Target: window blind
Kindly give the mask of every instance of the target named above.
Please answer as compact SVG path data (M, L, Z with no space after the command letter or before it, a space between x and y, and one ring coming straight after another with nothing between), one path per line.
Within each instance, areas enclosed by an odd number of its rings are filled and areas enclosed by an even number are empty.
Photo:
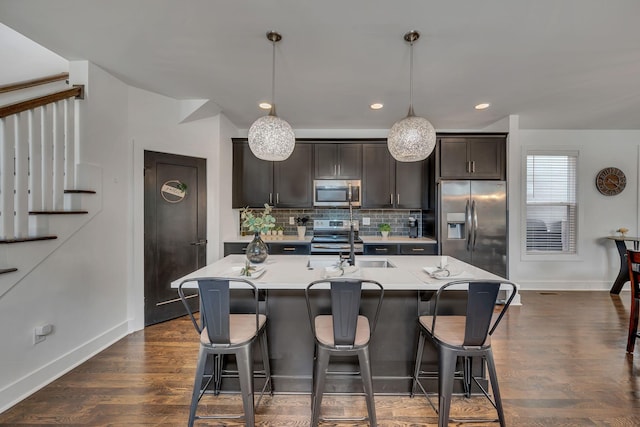
M577 155L535 154L527 154L526 165L526 182L527 186L526 205L526 253L558 253L575 254L577 237L577 208L576 197L577 165Z

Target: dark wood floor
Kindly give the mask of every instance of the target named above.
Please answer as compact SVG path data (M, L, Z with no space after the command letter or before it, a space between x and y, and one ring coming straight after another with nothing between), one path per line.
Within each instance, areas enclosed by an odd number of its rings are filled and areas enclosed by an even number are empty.
M619 297L603 292L522 292L523 306L511 308L508 316L494 336L493 344L508 426L640 426L640 372L637 352L635 358L625 353L629 300L629 293L625 292ZM130 335L1 415L0 426L50 425L115 426L186 426L197 348L191 323L184 318L150 327ZM424 398L375 396L379 426L434 426L438 421ZM257 426L306 426L309 418L309 396L276 395L265 399L256 416ZM335 396L324 399L323 411L335 413L365 413L363 398ZM489 412L483 398L456 398L452 412L461 415ZM213 399L206 409L229 412L241 408L239 395L226 395ZM199 421L196 425L238 426L244 424L230 421L218 422ZM355 425L345 423L332 426Z

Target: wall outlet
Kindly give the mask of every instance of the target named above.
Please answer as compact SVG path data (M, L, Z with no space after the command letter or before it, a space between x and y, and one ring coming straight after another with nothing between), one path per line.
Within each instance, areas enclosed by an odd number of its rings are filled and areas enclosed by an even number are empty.
M295 225L295 218L293 217L289 217L289 225Z
M53 329L53 325L51 324L46 324L44 325L38 326L34 328L34 345L43 341L46 340L46 336L52 333Z
M368 217L363 217L362 220L362 224L365 225L370 225L370 218Z

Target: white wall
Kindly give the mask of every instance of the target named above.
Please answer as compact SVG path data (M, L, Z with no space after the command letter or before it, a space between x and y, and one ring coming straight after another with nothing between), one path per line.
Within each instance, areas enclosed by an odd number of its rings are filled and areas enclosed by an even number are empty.
M143 179L144 151L146 150L197 157L206 159L207 169L207 262L212 262L220 257L222 248L221 230L229 220L228 213L231 209L231 138L237 130L223 115L184 123L179 122L183 112L184 102L135 88L128 88L129 113L128 118L129 137L132 144L133 160L133 219L134 223L133 248L134 279L129 298L131 305L131 328L135 330L144 327L144 228Z
M100 197L102 210L70 239L0 299L0 413L17 402L130 332L142 328L144 323L143 240L143 165L145 149L205 158L207 162L208 210L208 263L220 257L222 248L221 230L233 223L231 212L231 137L237 134L236 127L222 115L180 124L184 103L128 86L98 67L85 61L76 61L70 64L72 82L87 84L86 99L80 103L79 115L82 121L78 154L81 163L101 172L101 179L95 180L97 195L88 197ZM0 55L13 69L32 68L32 63L10 53L11 40L0 38ZM33 328L44 323L54 324L54 332L43 342L33 346ZM17 78L4 67L0 71L0 83L12 83L26 78ZM54 56L52 67L57 67L58 59ZM34 55L41 50L34 47ZM44 74L53 72L47 68Z
M509 143L509 167L510 250L510 278L521 285L523 289L590 289L609 290L619 270L619 257L613 242L603 237L615 234L615 230L621 227L629 228L629 235L638 235L638 179L638 156L640 144L640 131L568 130L528 130L520 129L512 134ZM523 239L521 219L523 212L522 176L524 172L521 159L528 147L578 150L578 207L579 211L578 236L578 255L574 257L558 257L553 261L522 260L520 243ZM613 165L623 170L627 177L627 188L617 196L603 196L595 189L595 176L600 169Z
M81 113L87 127L80 156L82 162L96 165L102 172L102 185L95 196L82 197L102 197L102 209L82 228L0 299L0 394L0 411L58 376L127 333L127 301L125 297L130 281L131 252L129 243L131 239L130 168L130 151L127 140L127 86L97 67L85 63L85 76L91 86L90 94L82 104ZM54 332L43 342L33 346L33 328L44 323L54 324Z

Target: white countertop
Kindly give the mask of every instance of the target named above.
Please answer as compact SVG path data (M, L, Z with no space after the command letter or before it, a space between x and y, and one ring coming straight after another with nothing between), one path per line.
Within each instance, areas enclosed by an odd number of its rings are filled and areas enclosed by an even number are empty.
M422 268L438 266L441 256L391 256L385 257L361 255L355 259L379 259L383 258L388 260L397 268L359 268L354 274L343 277L356 277L375 280L381 283L386 290L434 290L450 281L465 279L501 279L500 277L448 256L448 266L453 276L444 280L431 278ZM262 275L252 280L259 289L304 289L310 282L323 278L326 270L322 268L308 269L307 264L309 259L318 260L337 261L338 257L331 255L270 255L264 264L257 264L264 267L265 271ZM172 282L170 287L175 288L183 281L191 278L204 277L239 277L237 272L232 269L244 266L247 258L243 255L230 255ZM196 283L192 282L185 287L196 287Z

